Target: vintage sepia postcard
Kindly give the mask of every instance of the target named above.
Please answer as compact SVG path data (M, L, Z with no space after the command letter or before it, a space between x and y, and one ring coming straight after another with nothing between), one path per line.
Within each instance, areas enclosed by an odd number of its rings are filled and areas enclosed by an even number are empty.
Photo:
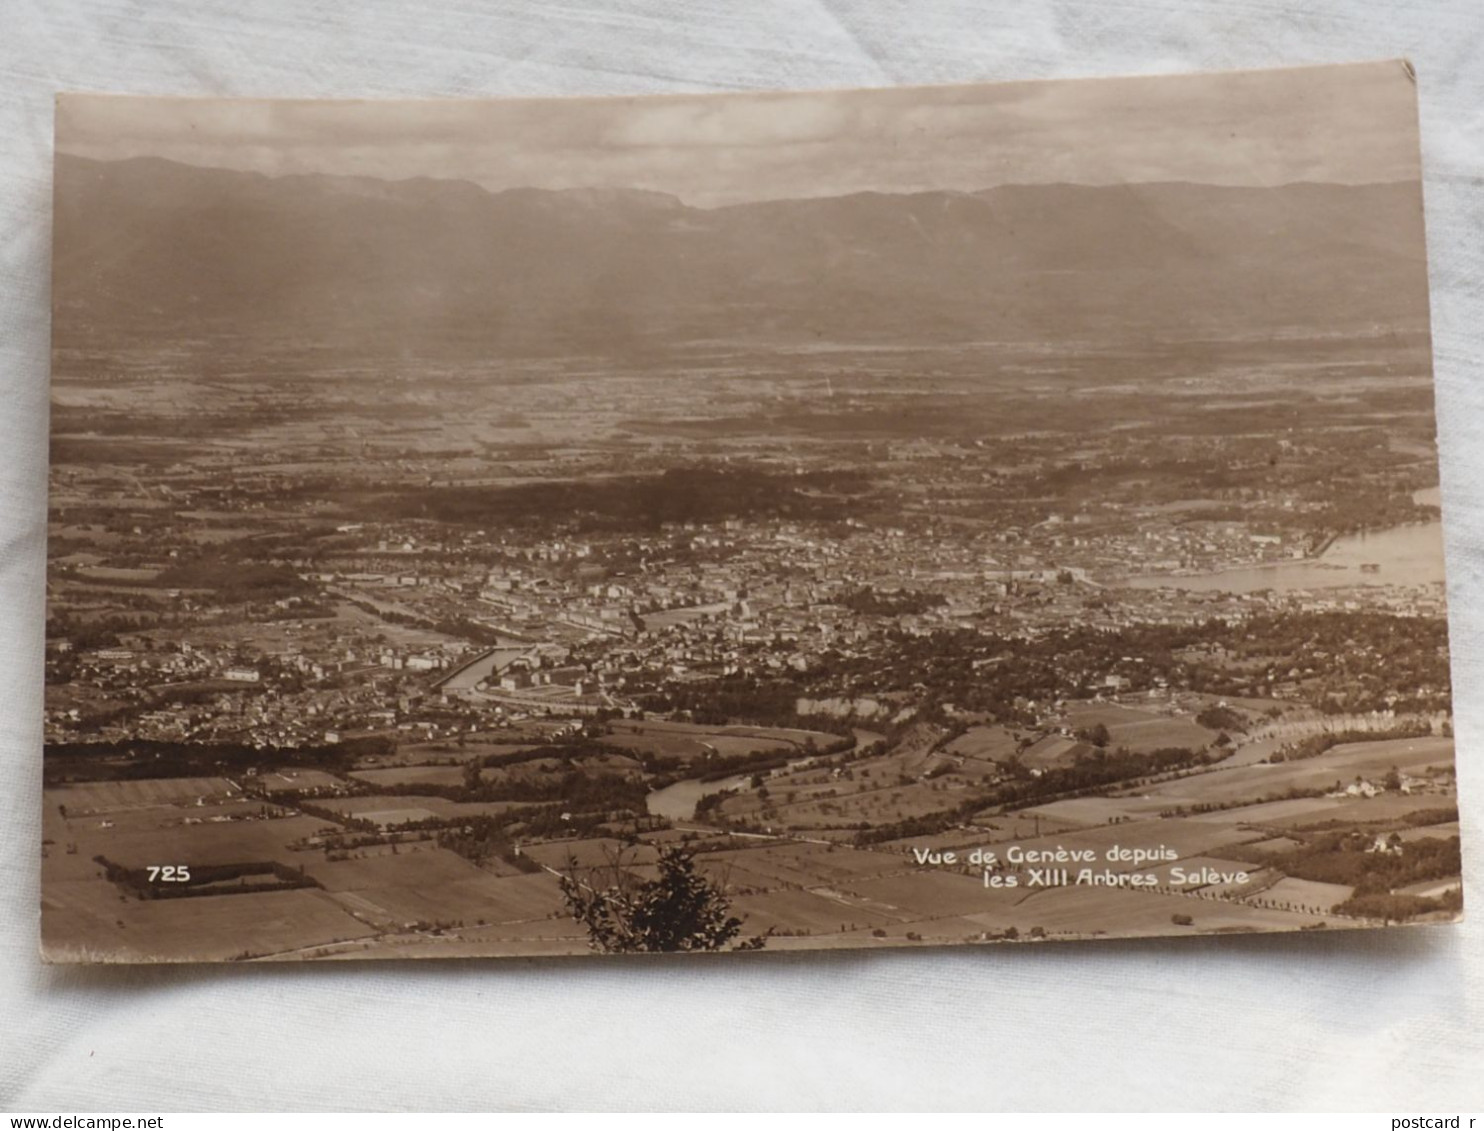
M1456 920L1462 901L1415 79L1403 61L1264 72L832 92L496 101L320 102L61 96L56 121L53 387L41 931L44 956L62 962L230 961L850 948L1353 928Z

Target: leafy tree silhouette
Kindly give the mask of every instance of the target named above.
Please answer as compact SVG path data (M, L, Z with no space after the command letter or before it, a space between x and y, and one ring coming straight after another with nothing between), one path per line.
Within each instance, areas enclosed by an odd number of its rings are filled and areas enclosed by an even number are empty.
M592 948L607 953L755 950L764 947L767 934L738 940L743 921L729 914L730 903L722 887L698 873L692 853L681 846L668 846L660 851L657 876L650 880L638 880L619 857L612 858L606 868L595 870L587 881L580 877L575 859L569 859L566 870L560 876L560 886L570 914L588 930Z

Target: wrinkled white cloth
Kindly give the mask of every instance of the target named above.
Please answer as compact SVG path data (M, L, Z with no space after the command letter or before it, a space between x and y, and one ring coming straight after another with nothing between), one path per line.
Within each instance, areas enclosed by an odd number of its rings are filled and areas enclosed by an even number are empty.
M1476 1L1268 0L1050 0L1039 4L962 0L608 0L421 3L414 0L6 0L0 7L0 634L0 1111L632 1109L1324 1109L1435 1112L1484 1109L1484 913L1457 927L1259 937L730 958L335 964L320 966L44 969L36 958L43 630L52 94L59 90L301 97L491 96L835 87L1196 70L1410 57L1420 81L1468 900L1479 898L1484 845L1484 523L1484 381L1479 370L1484 308L1484 11Z

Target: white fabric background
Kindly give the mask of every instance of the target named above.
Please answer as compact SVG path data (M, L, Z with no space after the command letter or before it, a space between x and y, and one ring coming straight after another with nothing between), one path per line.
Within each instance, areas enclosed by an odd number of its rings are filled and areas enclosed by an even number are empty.
M690 4L618 0L463 0L434 7L414 0L183 0L0 0L0 821L0 1110L113 1110L807 1108L1184 1109L1484 1109L1484 912L1457 928L1253 938L686 960L343 964L325 967L45 969L36 961L37 932L52 93L62 90L262 96L439 96L582 94L876 85L1286 65L1407 55L1420 73L1457 710L1469 902L1480 901L1484 834L1484 506L1484 384L1478 372L1484 294L1480 183L1484 168L1484 8L1475 0L1066 0L1042 4L957 0L702 0Z

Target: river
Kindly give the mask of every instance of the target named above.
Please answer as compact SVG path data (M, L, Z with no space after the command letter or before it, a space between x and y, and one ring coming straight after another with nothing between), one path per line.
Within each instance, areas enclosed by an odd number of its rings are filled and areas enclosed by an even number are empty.
M708 782L697 779L686 779L650 793L646 796L646 806L649 813L673 821L689 821L694 819L696 807L702 797L731 789L744 788L750 780L750 775L743 774Z
M1444 553L1441 521L1429 521L1337 538L1318 558L1202 573L1131 577L1123 584L1138 589L1174 588L1188 591L1246 593L1269 589L1281 591L1327 589L1362 586L1423 585L1444 582ZM1421 505L1439 507L1440 493L1437 487L1416 491L1412 498Z
M474 689L480 682L489 678L498 670L530 652L533 645L502 638L497 645L447 676L437 686L442 691L462 691Z
M664 817L672 821L689 821L695 819L695 809L702 797L728 790L748 789L753 773L744 773L712 781L704 781L698 778L684 779L662 789L653 791L646 796L646 808L651 815ZM784 770L793 771L816 762L816 755L790 760ZM762 771L765 780L773 771Z

